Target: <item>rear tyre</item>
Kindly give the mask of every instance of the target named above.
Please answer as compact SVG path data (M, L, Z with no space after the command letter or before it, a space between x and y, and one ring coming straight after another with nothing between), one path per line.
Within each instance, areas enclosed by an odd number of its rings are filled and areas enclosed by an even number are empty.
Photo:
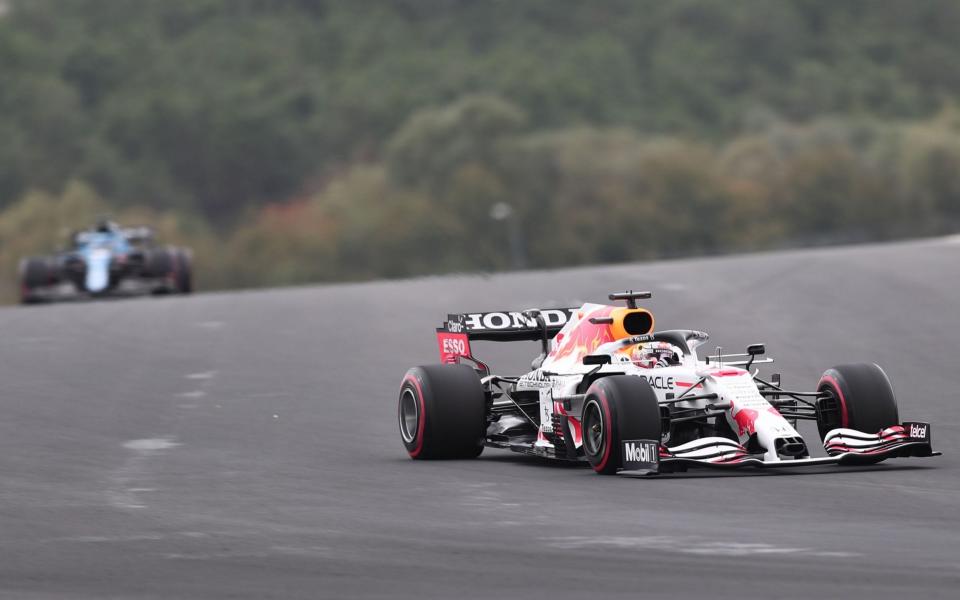
M177 258L173 250L168 248L153 248L146 251L144 259L144 276L151 279L161 280L151 292L155 295L162 295L170 292L172 287L177 284L174 277Z
M156 248L146 251L145 261L145 275L152 278L164 278L170 275L173 271L175 258L170 250L166 248Z
M601 378L592 384L587 391L582 416L583 448L587 460L597 473L611 475L623 467L621 441L626 440L645 439L660 442L662 433L660 411L656 395L648 383L640 377L619 375Z
M432 365L412 368L407 373L401 386L398 404L398 417L402 442L413 459L440 459L475 458L482 453L486 430L486 395L478 375L471 367L464 365Z
M822 376L818 385L818 392L829 392L829 396L817 399L817 423L821 440L830 431L839 427L848 428L867 433L876 433L888 427L899 424L898 408L892 387L884 371L877 364L850 364L837 366L827 370Z
M175 250L176 265L175 276L175 283L178 293L184 294L188 294L192 293L193 286L192 265L192 258L189 251L179 248Z

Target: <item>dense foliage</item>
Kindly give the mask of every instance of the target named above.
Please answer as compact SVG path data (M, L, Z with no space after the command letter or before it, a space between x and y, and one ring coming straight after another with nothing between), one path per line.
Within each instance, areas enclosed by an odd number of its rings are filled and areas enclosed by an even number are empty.
M953 104L960 90L960 4L952 1L697 0L584 2L573 0L8 0L0 5L0 263L9 273L22 253L52 250L61 231L108 211L121 218L157 221L169 238L193 244L202 256L201 284L210 287L406 275L439 271L557 265L936 233L956 226L960 217L960 128ZM496 205L513 210L504 222L490 218Z

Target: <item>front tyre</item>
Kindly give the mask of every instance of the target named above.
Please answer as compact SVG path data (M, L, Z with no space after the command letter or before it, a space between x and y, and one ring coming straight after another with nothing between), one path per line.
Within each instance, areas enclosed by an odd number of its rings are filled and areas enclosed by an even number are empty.
M46 259L30 257L22 260L20 266L20 273L21 303L26 304L34 303L38 301L34 291L36 289L50 284L54 279L54 272L50 267Z
M433 365L416 367L409 370L403 379L398 400L398 418L402 442L412 459L440 459L475 458L482 453L486 430L486 395L479 377L474 369L465 365Z
M831 430L842 427L852 429L866 433L876 433L888 427L899 424L898 408L892 387L884 371L877 364L851 364L837 366L827 370L818 383L818 392L827 393L816 402L818 429L821 439Z
M602 474L614 474L623 467L621 444L623 440L645 439L660 442L662 433L659 405L655 393L646 381L636 376L619 375L601 378L592 384L587 391L582 416L583 447L586 458L596 472Z

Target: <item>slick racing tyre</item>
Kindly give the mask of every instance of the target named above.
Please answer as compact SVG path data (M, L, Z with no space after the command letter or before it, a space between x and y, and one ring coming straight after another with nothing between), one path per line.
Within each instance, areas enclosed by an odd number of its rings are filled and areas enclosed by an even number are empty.
M486 429L486 396L478 375L470 366L453 364L414 367L408 371L401 386L398 405L398 417L402 441L412 459L476 458L482 452Z
M617 375L602 378L593 383L587 391L583 407L582 422L583 447L586 458L598 474L615 474L622 466L622 456L621 441L641 439L661 441L661 419L658 401L654 392L648 383L640 377Z
M842 427L873 434L891 426L899 424L898 410L893 390L885 373L877 364L851 364L837 366L827 370L820 379L817 390L822 393L827 392L826 396L818 398L816 406L818 428L821 439L831 430Z
M147 251L145 258L145 276L155 278L164 278L170 275L174 271L175 258L170 250L166 248L155 248Z
M188 294L192 293L193 284L192 267L192 257L188 250L182 248L178 248L173 251L175 260L175 283L177 292L183 294Z
M52 279L52 273L45 259L41 258L26 258L21 264L21 302L25 304L34 303L37 299L34 294L34 289L42 286L49 285Z

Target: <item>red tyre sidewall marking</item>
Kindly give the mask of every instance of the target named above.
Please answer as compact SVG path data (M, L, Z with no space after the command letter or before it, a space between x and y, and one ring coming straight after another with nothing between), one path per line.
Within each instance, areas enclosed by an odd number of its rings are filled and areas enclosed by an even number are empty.
M836 393L841 405L841 425L844 429L848 427L849 420L847 406L841 387L835 378L825 374L821 379L821 383L827 382Z
M425 420L425 405L421 385L414 376L409 375L404 379L404 383L410 382L416 391L416 395L418 406L418 420L416 440L416 446L412 451L408 450L409 455L413 458L417 458L422 451L423 447L423 439ZM398 418L399 416L399 407L398 409Z
M604 421L603 426L607 434L606 436L603 458L600 464L594 467L594 471L601 472L605 467L609 459L613 442L609 404L604 391L602 387L598 386L597 393L603 412Z

